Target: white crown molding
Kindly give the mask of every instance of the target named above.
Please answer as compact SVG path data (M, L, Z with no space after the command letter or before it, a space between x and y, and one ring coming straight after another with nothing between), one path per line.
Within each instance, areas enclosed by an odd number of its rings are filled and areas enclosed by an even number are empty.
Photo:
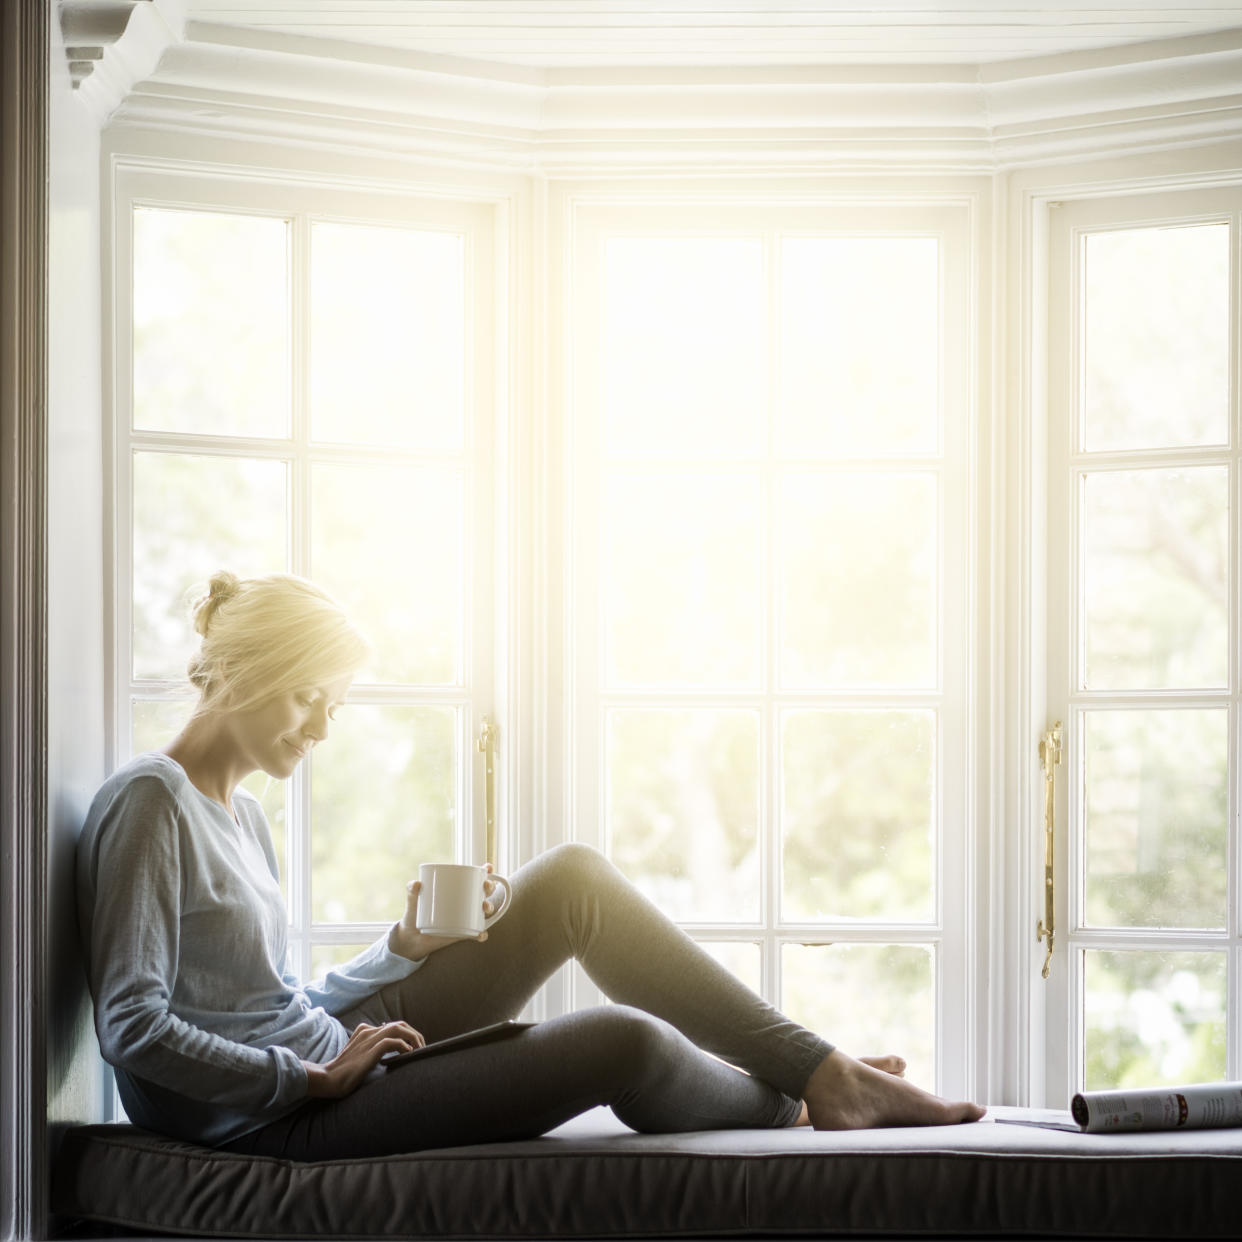
M83 88L107 67L115 79L109 98L116 123L363 151L398 158L427 158L555 176L662 173L673 168L707 171L894 168L983 171L1207 141L1242 132L1242 31L987 65L552 68L513 65L184 21L164 16L178 0L123 0L146 32L111 45L131 44L113 71L109 52Z
M167 47L185 37L185 0L60 0L59 17L73 88L101 125L137 83L151 77Z
M1203 106L1183 113L1173 109L1133 109L1079 118L1064 119L1059 123L1046 122L997 128L994 137L995 166L1002 170L1056 162L1104 158L1113 155L1161 151L1242 136L1242 94L1227 100L1205 101Z

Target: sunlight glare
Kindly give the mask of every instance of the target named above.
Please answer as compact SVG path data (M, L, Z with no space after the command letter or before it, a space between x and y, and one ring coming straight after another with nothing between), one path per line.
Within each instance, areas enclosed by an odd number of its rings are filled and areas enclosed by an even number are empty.
M766 341L762 243L758 239L695 237L652 238L628 237L608 240L604 342L605 443L609 453L691 457L751 455L761 450L766 393Z
M465 334L464 241L461 235L388 227L319 222L312 225L312 334L311 379L312 435L318 441L393 446L428 452L453 452L462 449L465 432Z
M151 430L253 436L288 435L290 408L289 358L288 221L283 218L137 207L133 215L133 427Z
M604 589L606 671L609 686L698 686L738 688L757 685L760 673L761 581L760 573L761 505L758 480L744 473L633 471L618 472L607 486L605 498Z
M937 452L939 436L939 241L931 237L812 237L783 239L781 263L781 452L793 456L863 456Z

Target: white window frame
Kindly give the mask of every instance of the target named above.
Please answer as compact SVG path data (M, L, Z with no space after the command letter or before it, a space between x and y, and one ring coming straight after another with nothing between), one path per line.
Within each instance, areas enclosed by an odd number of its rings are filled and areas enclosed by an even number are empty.
M565 229L563 298L565 400L562 428L565 529L566 589L560 612L565 644L565 774L570 836L602 847L603 797L599 776L596 647L579 639L592 625L580 601L594 599L592 548L584 502L596 485L582 473L594 451L591 420L572 416L589 402L592 377L574 349L599 305L598 263L604 237L618 233L720 235L760 232L936 235L942 242L942 272L950 276L941 304L951 308L942 402L961 409L957 444L945 443L942 505L960 505L952 520L970 554L957 579L946 560L940 622L943 628L939 688L923 701L937 704L941 742L952 727L961 739L960 765L942 764L946 787L938 790L938 819L946 849L941 852L934 924L776 926L780 859L772 805L763 806L762 919L756 924L692 924L688 930L703 940L755 940L762 944L762 988L773 999L781 943L872 942L937 944L937 1089L956 1095L974 1095L982 1074L980 1000L988 995L976 929L986 924L981 877L987 850L978 821L987 775L979 766L978 724L987 681L986 644L979 644L980 546L978 522L980 487L976 363L980 328L977 318L978 216L974 199L960 195L920 196L898 191L884 194L786 195L758 198L751 193L720 193L691 199L656 192L623 196L578 194L563 205ZM687 706L709 699L714 706L762 704L765 737L775 739L777 702L790 703L798 696L772 693L770 681L761 693L684 698ZM601 998L582 972L576 970L565 984L564 1008L596 1002ZM801 696L808 703L882 703L887 696L869 693ZM771 772L779 754L773 740L760 761ZM945 912L961 911L958 928L946 938ZM887 701L912 706L915 697L903 693ZM944 828L955 822L964 826L956 838ZM955 685L962 691L954 702L948 690Z
M467 313L475 331L467 358L468 545L473 543L472 573L465 587L465 652L462 689L357 684L348 696L354 704L447 704L458 711L457 858L479 860L484 854L484 771L475 744L483 717L502 718L515 709L516 602L509 588L516 551L511 535L514 401L513 300L513 202L503 196L386 183L349 183L205 166L190 172L158 161L118 160L114 166L110 198L105 201L105 235L111 237L105 294L106 452L111 466L107 487L106 574L110 593L107 761L112 770L130 755L129 703L132 697L182 698L185 682L136 681L131 674L132 520L130 465L136 449L282 459L289 464L290 570L306 574L309 551L309 465L312 459L378 463L420 458L386 449L311 447L304 368L309 340L307 272L310 221L324 219L446 231L464 236L466 257ZM289 438L276 439L134 431L130 414L132 214L140 206L243 213L291 220L291 259L291 303L293 422ZM308 976L313 946L367 942L381 935L391 921L316 925L310 908L309 766L302 765L289 783L285 870L288 881L291 969ZM496 765L503 770L513 766L514 739L502 732ZM496 807L502 831L515 818L510 797ZM400 904L400 884L393 894L394 912Z
M1026 719L1033 734L1059 720L1063 726L1063 760L1057 772L1055 870L1057 942L1047 983L1032 969L1034 1048L1031 1066L1036 1099L1059 1108L1083 1085L1083 955L1086 950L1138 948L1224 951L1226 955L1227 1078L1242 1074L1242 870L1238 831L1240 766L1236 758L1242 707L1239 602L1240 498L1242 494L1242 439L1239 416L1238 339L1242 181L1225 188L1217 178L1205 185L1188 178L1186 184L1116 184L1092 194L1060 197L1053 191L1032 202L1033 217L1047 220L1040 247L1047 269L1047 373L1045 546L1035 556L1046 561L1046 620L1045 683ZM1080 424L1078 373L1080 242L1087 233L1119 226L1230 222L1231 226L1229 446L1225 447L1086 454L1077 449L1075 437ZM1080 692L1078 672L1082 641L1077 622L1082 569L1073 531L1080 529L1078 475L1086 470L1177 464L1225 464L1229 470L1230 533L1229 678L1225 691ZM1147 929L1091 929L1084 926L1084 844L1080 797L1070 795L1082 785L1082 711L1123 705L1226 707L1232 772L1228 784L1228 891L1224 932ZM1042 889L1042 808L1041 776L1026 798L1031 827L1027 857L1033 878ZM1046 703L1046 725L1039 722L1038 699ZM1035 419L1034 452L1039 457L1039 419ZM1032 912L1042 917L1042 904L1035 900Z

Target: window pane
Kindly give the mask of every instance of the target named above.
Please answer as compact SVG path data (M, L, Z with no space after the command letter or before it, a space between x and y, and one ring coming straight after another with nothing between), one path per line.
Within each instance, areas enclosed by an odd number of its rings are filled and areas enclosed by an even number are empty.
M782 845L783 879L782 917L788 921L865 918L912 922L933 917L933 839L935 772L935 714L928 711L806 711L787 714L782 735Z
M311 556L314 578L332 593L375 646L375 656L359 680L425 684L456 684L461 680L465 580L465 490L461 473L451 469L316 464L312 467Z
M752 942L699 941L700 946L713 958L732 973L744 984L754 992L760 995L761 985L761 960L759 944Z
M1101 711L1085 713L1085 825L1087 849L1086 910L1088 923L1099 926L1224 928L1226 922L1228 714L1223 710Z
M753 454L761 447L766 405L766 327L762 242L753 238L614 238L607 241L602 393L606 448L610 453L702 456Z
M369 947L370 942L350 944L316 944L311 946L311 979L322 979L330 969L347 961Z
M1088 452L1228 443L1230 306L1230 237L1227 223L1195 226L1140 228L1088 234L1083 241L1083 381L1084 445Z
M459 235L374 226L316 223L312 225L311 281L312 350L310 376L313 438L323 441L393 445L429 452L453 452L463 448L466 356L464 239Z
M290 374L287 222L282 219L137 207L133 217L133 426L152 430L277 437L288 435Z
M135 678L184 678L188 659L199 643L189 617L189 605L213 573L224 568L243 576L279 572L287 569L286 498L286 464L280 461L138 452L133 457L133 662Z
M756 713L741 711L653 711L619 710L607 714L607 838L610 858L672 919L725 923L759 918L758 817L759 720Z
M781 1009L792 1019L820 1034L852 1056L894 1054L903 1056L908 1064L907 1078L925 1088L935 1089L935 960L932 946L864 944L802 945L785 944L781 956L783 981Z
M1227 681L1229 480L1226 466L1090 473L1083 480L1085 656L1088 689L1147 689L1223 687Z
M420 862L455 860L459 755L457 711L448 707L348 705L340 710L329 741L314 750L312 772L312 915L318 922L379 922L398 919L404 910L406 884L417 877Z
M617 473L608 481L604 504L604 587L606 667L609 685L705 685L731 687L755 685L759 678L761 508L758 481L744 474Z
M1226 962L1225 953L1153 951L1085 951L1085 1081L1087 1089L1167 1085L1224 1079L1226 1069Z
M131 700L131 744L132 754L136 755L163 748L179 733L189 719L196 701L190 698L172 700Z
M937 478L930 474L788 472L784 477L781 500L781 677L786 688L934 686L937 680Z
M132 754L137 754L162 749L178 734L189 718L195 701L191 699L167 700L136 700L131 700L132 716ZM287 898L286 833L287 817L286 782L271 778L264 772L258 771L249 775L241 785L259 800L271 831L280 873L281 887Z
M781 441L783 453L794 455L880 455L936 452L939 436L939 244L936 238L896 237L785 238L781 248Z

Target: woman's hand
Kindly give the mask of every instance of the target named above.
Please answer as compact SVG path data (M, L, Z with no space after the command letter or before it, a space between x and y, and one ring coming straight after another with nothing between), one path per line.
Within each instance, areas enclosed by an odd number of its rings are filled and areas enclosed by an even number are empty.
M417 907L422 882L413 879L407 886L407 897L405 913L400 921L392 927L388 941L388 948L393 952L414 961L421 960L433 952L464 939L484 942L489 935L485 930L474 937L425 936L417 930ZM485 918L495 912L495 903L490 899L497 885L489 876L484 883L483 913ZM490 873L493 866L488 862L485 869Z
M308 1096L315 1098L340 1098L353 1092L384 1054L391 1052L404 1052L426 1045L423 1036L405 1022L395 1021L376 1028L363 1022L355 1028L343 1050L331 1061L323 1064L303 1062L308 1078Z

